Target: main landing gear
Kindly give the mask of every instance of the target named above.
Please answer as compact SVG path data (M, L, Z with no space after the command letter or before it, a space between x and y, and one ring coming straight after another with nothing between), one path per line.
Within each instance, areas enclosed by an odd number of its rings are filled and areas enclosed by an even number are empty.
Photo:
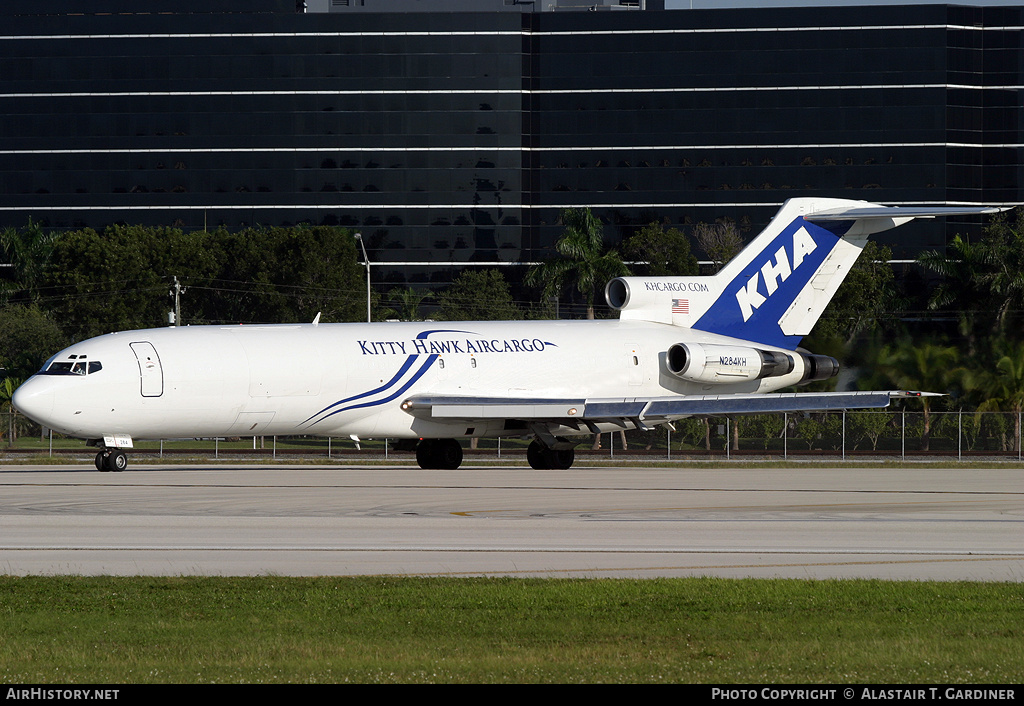
M416 456L418 465L423 469L444 469L453 470L459 468L463 459L463 451L458 441L454 439L421 439L416 448Z
M121 472L126 470L128 463L126 454L122 451L118 449L105 449L96 454L95 460L95 464L98 471L105 472Z
M574 449L570 447L556 449L548 447L535 438L530 444L527 450L527 459L531 467L536 470L565 470L570 469L574 461Z
M444 469L453 470L459 468L463 459L463 449L456 439L421 439L416 447L416 457L419 467L423 469ZM527 450L527 460L532 468L538 470L567 470L573 465L575 454L572 443L560 438L551 439L557 448L551 448L538 439L533 440Z

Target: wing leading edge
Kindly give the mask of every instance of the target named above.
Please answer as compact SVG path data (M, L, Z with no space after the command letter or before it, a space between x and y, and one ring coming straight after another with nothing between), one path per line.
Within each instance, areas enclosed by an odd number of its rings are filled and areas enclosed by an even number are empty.
M474 397L421 396L409 398L402 403L402 409L415 417L436 420L484 420L507 419L535 423L543 422L578 428L582 425L594 432L598 423L611 423L624 428L629 421L639 428L645 430L683 418L787 412L834 411L888 407L892 399L938 395L936 393L901 391L857 391L850 392L702 395L642 398L592 399L553 399Z

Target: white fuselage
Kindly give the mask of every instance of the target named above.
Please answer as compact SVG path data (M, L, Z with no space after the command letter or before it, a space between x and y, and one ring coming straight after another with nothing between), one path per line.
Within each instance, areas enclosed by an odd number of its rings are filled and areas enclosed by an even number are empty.
M666 370L666 350L679 342L754 346L740 341L671 325L637 321L600 321L439 322L250 326L200 326L119 332L87 340L61 351L51 361L99 363L89 374L36 374L18 389L14 403L24 414L62 433L87 439L122 433L135 438L157 438L302 434L389 438L497 436L505 431L502 421L481 422L468 429L465 423L419 419L401 410L401 401L414 394L512 398L641 398L667 395L773 391L796 383L802 375L801 367L786 375L736 383L703 384L677 379Z
M868 236L917 217L996 212L990 207L891 207L839 199L797 198L786 201L767 228L717 274L705 277L623 277L609 282L606 299L621 314L618 320L588 321L442 322L254 326L205 326L128 331L86 340L60 352L14 393L14 406L32 419L59 432L98 441L97 468L122 471L126 463L120 449L133 438L157 438L299 434L423 439L417 457L424 468L458 467L462 449L448 441L462 437L534 435L532 467L553 468L572 465L560 436L661 423L692 416L723 414L718 397L732 397L728 409L737 414L888 405L890 393L870 393L870 399L826 393L743 400L744 393L769 393L806 380L824 380L838 372L837 360L790 351L807 335L860 254Z

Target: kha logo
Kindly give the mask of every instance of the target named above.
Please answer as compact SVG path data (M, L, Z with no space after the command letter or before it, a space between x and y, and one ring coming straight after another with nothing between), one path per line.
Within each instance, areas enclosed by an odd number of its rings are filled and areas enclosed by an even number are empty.
M754 311L764 304L803 262L806 256L813 252L818 246L804 227L800 227L793 235L791 259L785 246L779 248L775 254L774 264L770 258L748 281L746 285L741 285L735 295L745 323L752 315ZM763 279L765 294L760 291L759 286Z

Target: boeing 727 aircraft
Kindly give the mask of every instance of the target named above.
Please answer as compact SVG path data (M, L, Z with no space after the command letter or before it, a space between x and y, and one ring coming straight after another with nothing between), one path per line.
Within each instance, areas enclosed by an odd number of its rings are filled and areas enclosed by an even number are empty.
M457 468L462 460L461 438L510 436L532 438L527 459L535 469L569 468L583 435L630 428L649 429L688 417L886 407L899 392L780 393L776 391L805 382L826 379L838 373L837 360L796 349L831 299L871 235L917 218L997 212L998 208L944 207L885 207L861 201L797 198L787 201L766 229L714 277L619 277L606 285L607 302L620 313L618 320L201 326L118 332L80 342L55 355L14 393L14 406L35 422L98 447L97 469L123 471L134 439L302 434L359 438L419 439L416 458L422 468Z

